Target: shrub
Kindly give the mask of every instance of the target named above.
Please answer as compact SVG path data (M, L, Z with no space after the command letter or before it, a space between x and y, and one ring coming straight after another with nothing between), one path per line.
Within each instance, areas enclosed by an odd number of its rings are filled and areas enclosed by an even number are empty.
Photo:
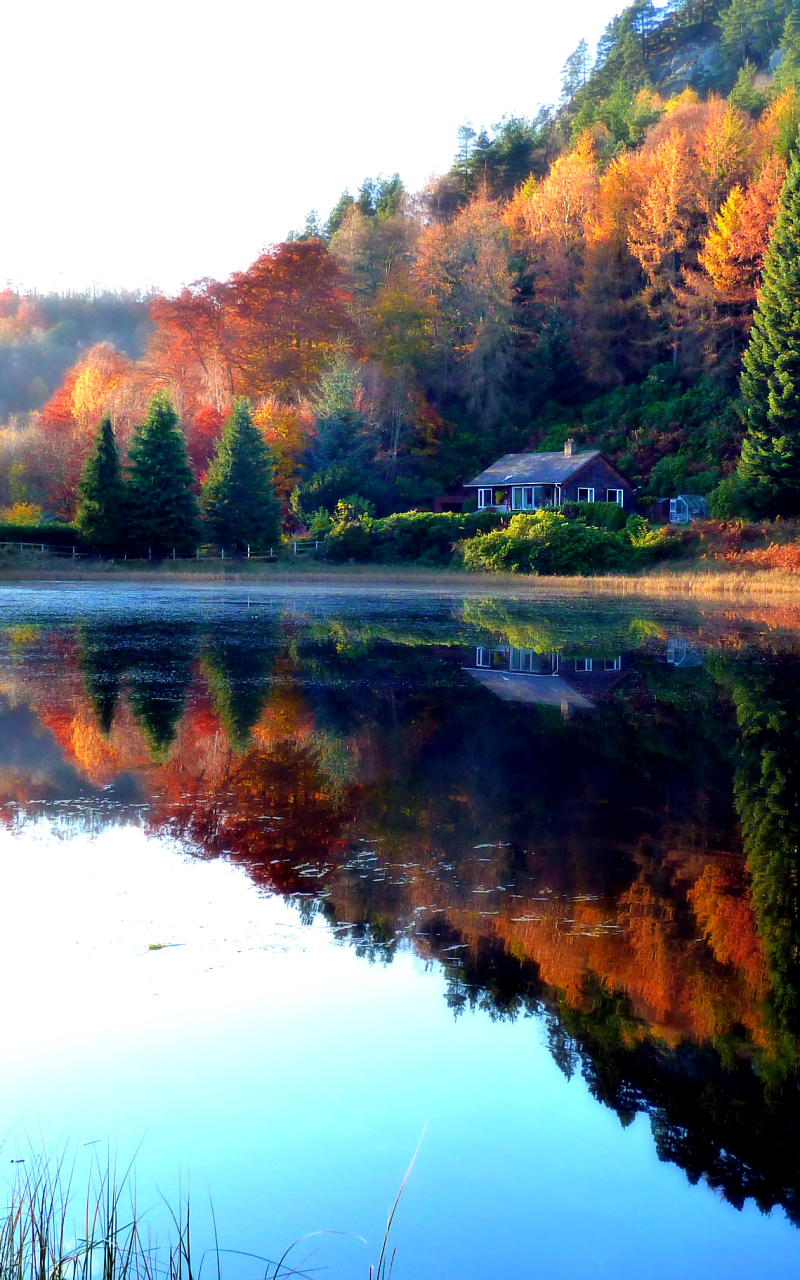
M54 546L72 546L81 544L80 533L74 524L51 522L44 522L36 525L15 523L0 521L0 542L29 542Z
M462 551L464 566L471 570L481 570L566 575L589 574L627 567L636 559L629 543L624 536L575 521L568 521L562 512L544 511L521 513L512 518L507 530L476 537L464 543Z
M331 559L375 560L384 563L448 564L453 560L456 545L463 539L496 528L502 519L496 512L483 512L466 515L455 513L405 512L378 519L373 518L370 506L356 499L339 503L330 521L322 552ZM323 519L319 517L319 527L323 528Z
M462 539L497 527L501 518L496 512L483 512L466 515L455 513L433 513L412 511L387 517L374 524L375 543L374 558L386 562L416 561L431 564L444 564L452 560L455 545Z
M35 526L40 526L42 522L42 508L37 504L24 501L16 501L11 506L0 509L0 519L3 523L30 527Z
M582 520L585 524L614 531L619 531L625 527L626 519L624 508L617 503L607 502L571 502L563 504L562 511L568 519Z

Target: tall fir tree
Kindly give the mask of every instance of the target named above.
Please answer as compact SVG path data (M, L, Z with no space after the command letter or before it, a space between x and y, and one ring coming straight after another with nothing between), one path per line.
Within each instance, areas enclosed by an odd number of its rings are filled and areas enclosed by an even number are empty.
M737 484L746 509L755 516L800 515L800 160L795 152L791 157L774 232L765 258L763 280L748 346L743 358L741 388L747 415L748 428L737 473Z
M250 545L253 549L264 550L278 543L280 532L279 505L275 494L273 469L268 448L252 420L249 401L239 398L235 403L217 445L217 453L209 468L202 490L201 507L209 533L216 544L241 551Z
M110 417L106 415L101 419L92 449L87 459L79 485L76 523L85 542L101 551L109 553L120 550L125 538L125 491L114 430Z
M185 552L196 546L199 534L199 513L193 490L194 480L188 459L185 441L175 410L166 395L158 394L151 399L144 423L136 430L129 449L128 502L129 537L131 544L142 552L151 551L158 555L170 554L173 550Z

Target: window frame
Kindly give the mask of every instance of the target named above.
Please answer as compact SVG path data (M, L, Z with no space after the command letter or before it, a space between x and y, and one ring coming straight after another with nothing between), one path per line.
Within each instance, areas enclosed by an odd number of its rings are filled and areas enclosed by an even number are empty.
M588 486L580 486L577 490L577 502L588 502L593 503L595 500L595 488ZM581 494L587 494L591 496L582 499Z
M624 490L621 488L607 488L606 495L606 502L613 502L617 505L624 506ZM615 497L611 497L612 494L616 495Z

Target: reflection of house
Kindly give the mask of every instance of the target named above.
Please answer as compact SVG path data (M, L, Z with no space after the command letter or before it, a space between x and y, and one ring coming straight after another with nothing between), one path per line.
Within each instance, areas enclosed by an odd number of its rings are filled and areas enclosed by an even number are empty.
M560 707L564 716L574 709L590 709L624 677L623 658L619 655L606 658L586 657L566 658L557 653L541 653L534 650L501 645L477 646L473 665L465 668L473 678L503 700L546 706Z
M692 648L686 639L680 637L667 640L667 663L672 666L685 668L692 667L699 667L703 665L703 650Z
M562 452L522 453L505 455L466 485L467 489L477 493L478 509L492 508L501 512L522 511L561 506L568 501L613 502L629 509L634 503L633 490L629 482L599 450L575 453L573 440L568 440Z

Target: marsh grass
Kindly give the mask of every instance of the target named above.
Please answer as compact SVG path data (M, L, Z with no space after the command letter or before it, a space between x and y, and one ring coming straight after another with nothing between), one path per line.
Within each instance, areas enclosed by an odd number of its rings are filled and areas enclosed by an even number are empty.
M224 1280L226 1258L250 1259L260 1280L285 1280L310 1276L308 1257L298 1263L291 1261L297 1250L316 1237L351 1235L340 1231L314 1231L293 1242L277 1260L220 1246L212 1204L213 1245L199 1251L196 1245L191 1195L179 1190L176 1204L162 1198L162 1203L142 1211L137 1203L133 1163L123 1167L111 1151L103 1160L89 1143L88 1163L83 1157L86 1147L49 1157L33 1150L10 1161L11 1177L0 1185L0 1280L204 1280ZM392 1224L412 1166L413 1159L390 1212L377 1266L369 1266L369 1280L391 1280L396 1251L388 1246ZM156 1213L167 1226L160 1238L151 1228Z

